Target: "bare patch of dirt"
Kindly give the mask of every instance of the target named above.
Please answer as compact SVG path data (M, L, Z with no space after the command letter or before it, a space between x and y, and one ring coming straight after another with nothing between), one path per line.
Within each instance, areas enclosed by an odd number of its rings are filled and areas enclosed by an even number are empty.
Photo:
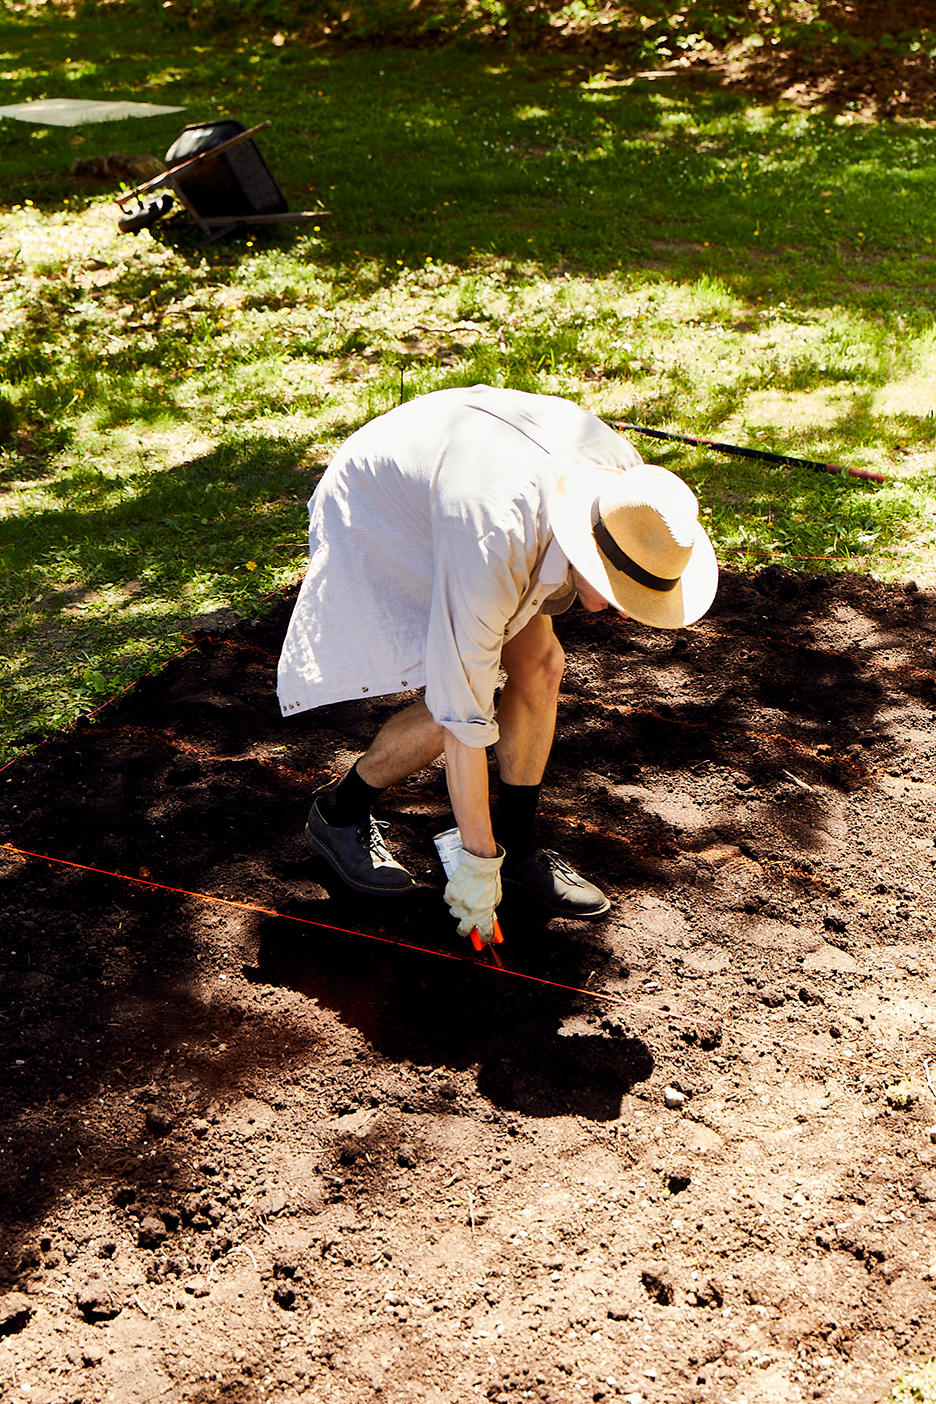
M504 973L471 956L443 906L431 835L450 823L442 771L433 767L385 797L393 844L421 881L413 897L382 905L349 896L305 850L301 833L311 791L358 753L393 702L354 703L284 722L273 698L275 655L290 603L200 645L80 729L53 739L1 777L0 929L4 1055L0 1067L0 1196L3 1208L0 1374L4 1396L60 1404L111 1400L558 1401L633 1399L683 1404L814 1400L872 1404L918 1353L936 1349L936 1113L923 1062L936 1053L933 971L936 603L929 595L852 576L800 577L772 567L752 579L727 570L712 614L696 628L669 636L576 610L558 622L570 657L543 821L546 841L607 887L615 902L604 924L544 923L504 903Z
M730 86L741 87L771 101L782 99L807 107L848 108L868 118L935 118L933 95L936 65L923 44L912 48L906 39L915 31L934 34L933 6L926 0L861 0L824 0L812 6L814 23L774 40L768 16L764 25L766 40L761 47L732 47L681 59L675 66L676 72L708 72Z

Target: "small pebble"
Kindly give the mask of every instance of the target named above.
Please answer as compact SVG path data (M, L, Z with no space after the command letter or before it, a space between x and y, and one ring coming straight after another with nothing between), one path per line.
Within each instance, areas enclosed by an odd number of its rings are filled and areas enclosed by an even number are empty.
M683 1093L677 1089L672 1087L668 1087L664 1089L664 1098L666 1107L670 1109L681 1109L685 1104L686 1099Z
M929 1138L932 1143L936 1144L936 1125L929 1128Z

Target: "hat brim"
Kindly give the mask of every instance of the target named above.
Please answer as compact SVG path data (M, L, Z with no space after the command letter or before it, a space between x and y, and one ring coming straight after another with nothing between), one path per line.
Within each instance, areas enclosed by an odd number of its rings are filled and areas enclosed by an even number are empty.
M594 589L625 615L653 627L675 629L694 623L707 612L714 598L718 582L718 563L710 540L700 523L689 561L675 587L668 591L658 591L640 584L612 566L600 550L592 533L591 510L595 498L618 470L593 469L574 473L558 480L547 501L550 524L559 545L573 566Z

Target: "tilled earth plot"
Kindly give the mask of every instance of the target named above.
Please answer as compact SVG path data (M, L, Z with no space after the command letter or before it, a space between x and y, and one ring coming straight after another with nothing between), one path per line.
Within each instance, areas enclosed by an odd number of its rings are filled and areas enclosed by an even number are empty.
M390 703L353 704L282 722L273 695L275 656L290 603L192 651L81 729L51 741L1 776L0 927L5 1050L0 1071L0 1179L6 1227L0 1324L0 1392L36 1401L516 1401L878 1401L899 1371L936 1346L936 1107L924 1061L936 1053L933 977L934 602L920 593L847 576L804 579L770 568L753 580L727 571L712 615L675 636L575 610L557 622L570 657L543 825L545 840L613 893L612 915L600 926L548 923L504 903L504 972L471 957L443 906L431 835L450 824L441 769L432 768L384 800L397 850L421 880L415 895L387 906L349 897L305 851L301 833L311 793L361 749Z

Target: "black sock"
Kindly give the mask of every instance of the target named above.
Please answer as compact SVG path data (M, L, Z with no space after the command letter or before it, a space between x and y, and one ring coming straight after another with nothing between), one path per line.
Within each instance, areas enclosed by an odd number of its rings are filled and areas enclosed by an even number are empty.
M537 847L535 834L536 814L539 799L540 785L511 785L500 779L499 784L499 797L494 829L495 840L505 849L507 862L521 861L531 855Z
M382 793L381 789L370 786L359 776L356 762L335 788L320 796L317 801L319 811L328 824L337 827L346 827L362 821L369 815L374 801Z

